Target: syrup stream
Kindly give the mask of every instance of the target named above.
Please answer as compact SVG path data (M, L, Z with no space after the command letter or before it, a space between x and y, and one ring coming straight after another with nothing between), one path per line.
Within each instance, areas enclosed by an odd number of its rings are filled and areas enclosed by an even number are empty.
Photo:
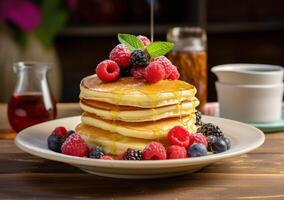
M156 0L150 0L150 28L151 38L151 42L155 41L154 40L154 1Z

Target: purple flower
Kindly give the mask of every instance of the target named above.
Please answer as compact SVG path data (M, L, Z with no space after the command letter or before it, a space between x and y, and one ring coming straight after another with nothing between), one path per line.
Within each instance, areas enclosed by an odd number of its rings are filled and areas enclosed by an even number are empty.
M78 4L78 0L67 0L67 4L70 9L72 10L76 9L76 8Z
M0 18L2 18L14 24L21 29L27 32L33 31L34 30L40 25L41 21L41 13L40 9L33 1L29 0L0 0Z

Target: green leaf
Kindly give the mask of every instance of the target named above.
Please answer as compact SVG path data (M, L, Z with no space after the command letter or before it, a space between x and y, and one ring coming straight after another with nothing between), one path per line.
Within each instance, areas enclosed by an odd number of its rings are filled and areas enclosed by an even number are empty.
M146 49L149 54L151 58L154 58L165 55L167 53L174 47L174 43L169 42L165 42L157 41L158 42L154 42L147 46Z
M131 51L138 49L144 50L143 49L145 48L143 44L135 35L127 34L120 34L119 32L118 37L118 39L121 44L123 44Z
M56 36L62 29L66 23L67 19L68 19L68 15L67 11L63 9L62 4L62 2L57 0L50 0L46 1L42 1L42 22L41 26L37 29L35 33L37 37L41 40L46 47L49 47L53 42Z

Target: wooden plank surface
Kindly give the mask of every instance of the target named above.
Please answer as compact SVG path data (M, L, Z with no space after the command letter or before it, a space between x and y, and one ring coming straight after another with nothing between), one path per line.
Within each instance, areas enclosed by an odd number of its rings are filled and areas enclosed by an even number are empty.
M284 132L278 133L266 134L266 140L263 146L256 150L247 154L234 158L224 160L211 165L193 174L185 175L171 178L148 180L129 180L106 178L85 173L74 167L66 164L47 160L30 155L17 148L12 140L0 140L0 199L110 199L153 199L188 199L192 200L201 199L239 199L243 200L266 199L284 199ZM68 109L70 113L81 112L75 104L75 110L71 111Z

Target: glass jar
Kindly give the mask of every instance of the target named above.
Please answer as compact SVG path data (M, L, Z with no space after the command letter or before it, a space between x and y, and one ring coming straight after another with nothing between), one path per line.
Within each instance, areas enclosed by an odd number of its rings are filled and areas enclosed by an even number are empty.
M8 106L8 116L9 122L14 131L18 132L25 128L33 125L39 123L56 118L57 113L55 100L50 90L47 77L47 73L51 66L51 65L45 63L31 62L21 62L14 64L13 68L15 73L17 74L17 82L16 87L10 99Z
M207 39L205 31L201 28L195 27L176 27L168 31L167 36L167 40L176 44L174 48L168 55L169 60L170 59L173 64L177 66L180 73L180 79L189 83L195 86L197 90L197 94L196 96L200 102L198 109L202 112L207 99Z

